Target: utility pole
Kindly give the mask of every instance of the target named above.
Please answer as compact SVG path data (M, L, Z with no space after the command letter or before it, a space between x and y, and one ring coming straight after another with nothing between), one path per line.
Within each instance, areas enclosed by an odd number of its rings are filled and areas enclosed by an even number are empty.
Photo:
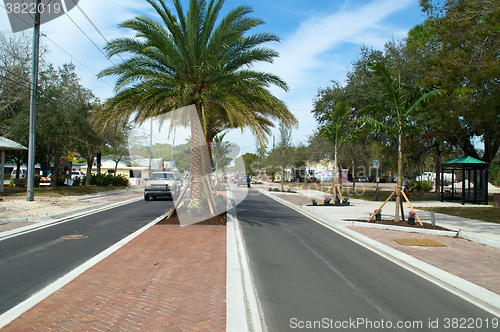
M27 201L34 201L34 169L35 147L35 127L36 105L38 78L39 54L40 21L40 12L39 10L40 0L35 0L35 15L34 19L33 42L32 82L32 87L30 105L29 141L28 154L27 184Z
M153 120L151 117L150 122L150 135L149 152L149 173L148 178L151 174L152 164L152 140L153 124Z
M171 154L171 162L170 166L172 169L173 171L173 156L175 143L176 127L174 127L174 134L172 147Z

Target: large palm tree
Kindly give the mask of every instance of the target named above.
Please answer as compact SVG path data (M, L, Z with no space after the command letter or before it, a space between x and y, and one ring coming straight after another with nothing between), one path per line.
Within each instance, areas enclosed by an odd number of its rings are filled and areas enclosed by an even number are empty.
M250 30L264 23L261 19L250 17L251 7L238 6L219 20L219 16L224 0L190 0L188 12L184 12L180 0L173 0L174 12L169 9L164 0L147 0L162 20L157 21L149 17L140 16L122 23L120 27L130 29L136 32L135 38L121 38L111 41L106 47L109 56L125 53L132 55L125 60L100 72L100 77L111 75L119 77L116 84L117 95L108 101L112 111L120 116L135 115L136 122L189 105L194 105L196 111L191 115L192 157L192 178L196 179L206 169L207 153L201 150L199 142L214 138L207 134L211 120L223 118L229 123L237 123L254 128L257 113L266 116L270 115L290 121L296 121L287 109L267 90L272 84L287 91L287 84L276 75L251 70L250 66L257 62L271 62L279 55L274 50L258 46L266 42L279 41L277 36L268 33L246 34ZM192 197L201 198L201 181L192 181ZM204 129L203 134L195 124L199 118Z

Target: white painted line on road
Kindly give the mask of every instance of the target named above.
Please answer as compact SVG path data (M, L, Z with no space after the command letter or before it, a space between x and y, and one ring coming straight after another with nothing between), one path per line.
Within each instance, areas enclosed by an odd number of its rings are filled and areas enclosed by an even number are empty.
M122 247L148 229L166 217L169 213L167 212L118 242L102 252L87 261L52 283L40 291L11 309L0 316L0 329L11 322L25 312L61 288L104 259Z
M90 210L91 211L80 212L74 215L69 216L58 219L53 219L45 221L42 221L36 224L29 225L0 233L0 241L8 239L17 236L25 234L42 229L73 220L73 219L90 215L110 209L142 200L142 197L138 197L124 201L115 203L102 207Z
M250 272L248 258L239 222L236 217L234 203L231 192L228 190L228 199L227 230L227 274L226 297L227 301L226 306L226 331L245 332L263 332L262 320L261 317L263 317L258 302L255 289Z
M444 289L477 306L495 316L500 317L500 295L441 269L383 244L352 230L348 229L338 221L338 226L332 221L317 215L311 215L310 211L300 208L285 200L262 191L263 194L288 207L298 212L316 222L381 256L431 282Z

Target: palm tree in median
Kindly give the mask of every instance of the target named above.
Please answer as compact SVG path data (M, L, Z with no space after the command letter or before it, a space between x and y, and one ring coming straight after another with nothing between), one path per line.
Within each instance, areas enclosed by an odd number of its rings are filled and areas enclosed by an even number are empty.
M396 195L396 205L394 222L399 222L399 209L402 201L401 194L402 176L403 168L402 155L403 141L407 136L412 127L418 125L413 120L414 113L419 110L422 104L434 97L443 93L441 89L427 89L418 91L409 97L403 88L400 78L394 78L383 63L380 62L376 63L369 63L368 66L373 74L377 77L382 89L382 95L386 104L385 106L375 105L367 106L363 111L372 116L381 116L387 121L384 123L370 117L365 117L364 121L376 128L384 131L397 141L398 149L398 169Z
M139 123L149 118L192 104L196 110L191 116L192 156L192 197L200 199L203 187L199 178L207 167L207 155L200 147L200 140L209 138L206 134L211 118L225 118L229 122L253 127L257 113L266 116L270 113L291 122L296 121L286 108L267 89L272 85L288 90L286 83L275 75L251 70L250 66L257 62L271 62L279 55L274 50L258 46L266 42L279 41L278 37L269 33L246 34L250 29L260 26L264 21L248 16L252 11L250 7L238 6L219 20L219 15L224 1L190 0L188 12L184 12L180 0L173 0L174 12L169 9L164 0L147 0L162 20L157 21L149 17L140 16L122 23L120 27L130 29L136 32L135 38L121 38L111 41L106 47L109 56L125 53L132 54L126 60L101 72L99 76L119 76L116 85L117 95L108 101L114 115L125 117L135 114L135 121ZM206 132L201 132L195 124L199 118Z

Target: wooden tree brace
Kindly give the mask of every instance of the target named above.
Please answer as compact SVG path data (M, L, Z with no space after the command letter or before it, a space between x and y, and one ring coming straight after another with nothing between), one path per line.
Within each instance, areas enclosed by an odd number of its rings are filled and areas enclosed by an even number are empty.
M369 223L372 220L376 213L379 213L381 210L389 200L393 197L396 192L397 191L393 191L389 197L387 199L376 211L370 218L368 221Z
M417 219L421 226L423 226L423 224L417 213L415 211L413 207L408 198L404 192L403 190L402 192L401 192L403 196L413 212L414 212Z

